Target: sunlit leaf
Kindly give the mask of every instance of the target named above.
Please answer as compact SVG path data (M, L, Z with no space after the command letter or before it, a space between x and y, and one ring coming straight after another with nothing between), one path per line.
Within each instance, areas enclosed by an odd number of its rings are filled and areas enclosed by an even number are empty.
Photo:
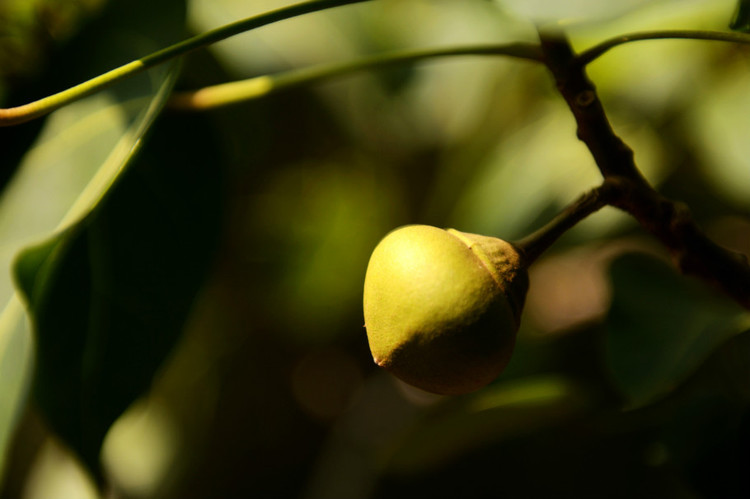
M380 201L388 195L387 185L365 166L347 163L343 166L307 163L299 167L282 170L275 174L253 204L246 234L249 255L267 272L277 267L279 274L247 284L262 286L264 298L269 299L266 311L274 311L274 321L302 341L328 340L341 329L341 321L351 319L342 316L342 312L360 307L362 279L371 250L380 238L391 228L389 221L396 211L394 202L385 205Z
M609 20L650 3L655 3L664 0L627 0L614 3L595 0L576 0L568 1L546 0L495 0L498 4L515 12L520 16L538 22L560 21L565 22L592 22Z
M72 230L93 211L140 147L145 134L159 114L177 75L176 67L166 70L162 67L116 85L105 91L63 108L46 118L43 129L20 162L14 176L6 186L0 199L0 362L0 467L1 472L14 425L23 407L30 383L33 360L31 329L25 320L23 308L11 285L11 262L22 248L48 240L48 248L57 248L44 260L44 252L36 254L40 262L52 262L67 249L66 239L79 229ZM78 36L68 41L63 51L51 61L44 78L45 88L36 88L36 92L56 91L145 54L176 38L184 27L181 0L175 0L152 6L154 15L143 18L140 4L151 5L146 0L119 5L113 1L104 14ZM33 270L34 277L49 283L54 282L54 263L48 267ZM157 11L171 16L156 16ZM50 236L61 244L54 244Z
M647 256L633 254L622 257L614 263L611 271L614 290L612 306L608 317L607 360L615 381L634 406L640 406L668 393L679 385L719 346L729 338L750 328L750 317L746 311L728 299L711 292L702 285L678 274L664 263Z
M299 17L274 25L262 30L242 34L210 48L229 69L241 76L252 76L261 67L285 65L306 65L323 62L337 56L345 57L354 55L350 41L343 30L347 23L339 24L332 22L332 18L350 20L355 9L343 8ZM276 0L258 0L251 2L243 0L189 0L190 23L198 31L205 31L239 19L263 13L290 3Z
M168 158L149 152L131 164L94 212L78 225L39 246L25 250L17 260L16 269L19 284L28 302L36 333L37 361L34 386L35 400L51 426L94 472L98 471L100 446L110 425L149 386L156 371L177 339L212 255L218 228L218 170L212 167L210 158L190 157L190 148L171 143Z
M552 216L557 208L571 202L587 188L593 188L601 182L601 176L589 151L576 137L575 123L562 101L541 104L539 112L526 126L500 141L463 192L457 204L450 222L454 226L473 232L498 235L504 238L519 238L527 233L534 223ZM626 136L638 151L639 165L649 179L657 184L665 177L663 164L659 162L661 151L651 132L642 127L644 131ZM620 212L613 210L604 210L585 222L585 228L589 235L600 236L619 229L628 219Z
M116 179L138 148L144 135L159 112L173 83L176 73L174 68L168 76L161 70L161 87L152 99L145 97L151 85L146 78L135 82L131 88L145 96L131 101L115 102L110 94L99 95L62 109L51 116L37 141L24 159L17 174L0 199L0 278L0 301L8 304L0 320L0 366L10 362L27 371L31 353L28 330L18 325L22 315L13 294L9 272L11 260L19 249L56 231L60 234L86 216ZM23 397L23 389L16 385L4 386L0 395L4 400L0 407L0 448L4 449ZM10 376L2 380L15 380L23 385L28 381L22 376ZM5 349L4 345L15 345L15 355ZM18 351L25 352L25 357L18 358Z
M697 102L695 108L689 115L689 124L695 146L701 160L700 166L709 186L738 207L747 210L750 206L750 149L746 134L747 118L747 110L750 106L750 95L745 91L750 82L750 73L744 63L728 69L723 78L712 83L710 92L705 93L704 97Z

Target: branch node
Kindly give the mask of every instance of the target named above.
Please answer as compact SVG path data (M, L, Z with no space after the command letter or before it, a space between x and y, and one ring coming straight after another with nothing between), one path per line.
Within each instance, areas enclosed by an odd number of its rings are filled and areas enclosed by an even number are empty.
M711 241L696 225L687 205L668 199L657 192L642 175L635 164L633 151L616 135L596 94L595 87L585 73L586 57L576 57L564 34L539 32L544 60L555 80L557 87L573 114L577 124L577 135L588 147L605 181L595 196L608 192L608 198L605 202L630 214L668 249L677 266L685 273L697 276L709 283L716 285L744 307L750 309L750 269L747 260ZM547 245L552 238L543 234L530 236L526 241L531 248ZM578 216L580 207L575 209L553 227L558 232Z
M576 95L575 100L576 105L580 108L584 108L590 106L596 99L596 94L591 90L585 90Z

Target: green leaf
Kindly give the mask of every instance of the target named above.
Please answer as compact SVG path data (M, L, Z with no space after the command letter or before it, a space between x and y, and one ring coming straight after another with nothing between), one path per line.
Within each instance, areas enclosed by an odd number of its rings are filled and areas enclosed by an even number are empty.
M546 22L563 21L567 23L576 22L587 22L594 23L612 20L650 4L657 3L653 0L625 0L617 2L602 2L598 0L582 0L561 2L556 0L495 0L499 5L512 11L524 18L538 22Z
M7 305L0 318L0 369L6 374L0 382L0 448L3 457L13 426L22 407L31 359L31 334L23 324L21 307L15 298L9 273L11 261L20 249L56 231L61 240L66 237L66 230L83 220L99 202L138 150L144 135L158 115L178 73L175 66L167 74L163 69L150 72L158 88L153 89L148 77L142 77L126 84L131 93L142 95L125 101L114 100L111 93L99 94L58 111L49 117L38 139L23 159L17 173L3 193L0 206L0 302ZM35 270L40 275L31 277L32 260L37 259L39 263L49 262L43 251L51 251L59 245L50 241L44 250L38 249L23 266L25 284L48 275L40 268ZM0 458L1 469L5 458Z
M46 295L45 290L55 273L55 261L66 251L69 237L99 202L118 177L139 148L144 135L155 119L167 97L177 74L174 67L168 74L164 74L161 85L154 97L133 108L133 103L112 104L106 95L97 96L57 112L50 118L37 142L26 156L16 176L0 201L0 236L3 242L3 270L10 267L10 260L21 247L56 230L58 234L52 239L29 251L20 259L16 272L30 299L35 302ZM13 371L0 379L0 450L4 452L14 424L23 405L31 361L31 345L30 332L24 325L22 309L13 295L9 275L0 282L0 299L8 305L0 318L0 371Z
M220 184L219 171L209 157L200 157L188 144L201 142L190 134L196 127L169 124L170 137L154 136L155 145L129 164L114 187L90 215L68 231L21 253L16 264L17 280L33 318L37 350L34 398L50 426L81 458L95 476L100 477L99 451L108 428L140 394L149 388L154 375L178 339L194 298L211 260L219 229Z
M750 32L750 0L738 0L736 9L732 19L729 25L730 29L741 32Z
M424 471L444 464L468 452L506 439L519 437L568 420L572 417L583 414L591 405L590 398L585 389L569 379L556 376L537 376L492 386L468 396L447 400L445 404L432 409L405 434L390 451L386 459L389 472L409 474Z
M24 309L13 288L11 277L11 263L21 249L57 234L58 245L49 240L49 248L41 249L22 267L26 286L30 286L29 279L39 280L34 299L43 295L43 288L53 282L55 252L66 252L69 229L76 226L94 210L141 146L145 134L159 114L177 75L177 68L166 69L161 67L116 85L105 91L63 108L48 117L36 139L22 158L0 197L0 480L13 428L25 404L31 382L33 362L32 333L24 317ZM180 0L172 0L155 5L147 0L128 2L109 2L107 10L76 37L65 44L65 49L54 58L38 84L29 86L35 97L57 91L159 48L179 36L184 24L184 3ZM34 258L50 266L32 269ZM4 166L10 170L9 157L3 156ZM145 18L141 15L147 5L151 14Z
M539 114L533 113L533 119L498 143L463 191L455 205L450 224L468 231L485 234L497 234L510 239L522 237L573 200L584 190L598 185L601 179L590 153L582 142L570 139L575 136L575 124L563 102L541 103ZM640 166L649 180L658 185L664 176L660 154L652 133L642 126L644 132L638 135L629 135L625 138L639 151ZM623 224L632 223L623 213L613 209L605 209L576 228L576 232L586 237L599 237L622 229Z
M744 130L747 122L747 110L750 105L750 96L746 90L750 82L750 75L744 66L729 66L720 73L711 75L712 79L705 83L712 89L694 101L690 112L686 114L686 124L689 131L688 137L696 152L701 175L704 180L706 189L711 189L719 198L737 208L738 212L747 213L750 208L750 157L747 146L747 135Z
M750 328L750 317L746 311L728 299L714 293L702 283L680 275L663 262L644 255L631 254L614 261L611 271L614 292L612 304L607 321L609 325L606 342L607 361L615 381L633 406L640 406L668 393L679 385L718 347L728 339Z

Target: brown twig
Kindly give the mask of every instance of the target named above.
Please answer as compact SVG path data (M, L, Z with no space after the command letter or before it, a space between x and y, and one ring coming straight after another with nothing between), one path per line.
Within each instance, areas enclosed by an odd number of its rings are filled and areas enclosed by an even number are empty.
M584 218L611 203L616 195L617 184L605 180L602 185L584 193L549 222L536 231L513 243L516 248L520 250L525 265L530 265L560 237Z
M578 136L590 150L605 180L613 188L607 203L631 214L645 229L656 237L670 252L678 267L684 273L694 275L717 286L744 307L750 309L750 266L745 256L725 249L712 241L699 229L685 205L666 198L653 189L639 171L635 163L632 151L613 131L593 84L588 78L583 65L577 59L566 37L561 33L539 32L545 63L554 77L557 87L576 119Z

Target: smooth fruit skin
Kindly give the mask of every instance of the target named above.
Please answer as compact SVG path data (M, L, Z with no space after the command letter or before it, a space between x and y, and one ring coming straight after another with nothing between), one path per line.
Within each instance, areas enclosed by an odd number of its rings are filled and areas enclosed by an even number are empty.
M375 362L406 382L430 392L449 395L463 394L479 389L495 379L507 365L513 349L528 279L519 254L513 246L503 240L423 225L410 225L392 231L376 247L369 262L364 285L364 315L369 344Z

